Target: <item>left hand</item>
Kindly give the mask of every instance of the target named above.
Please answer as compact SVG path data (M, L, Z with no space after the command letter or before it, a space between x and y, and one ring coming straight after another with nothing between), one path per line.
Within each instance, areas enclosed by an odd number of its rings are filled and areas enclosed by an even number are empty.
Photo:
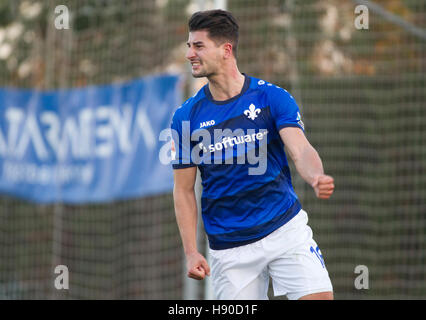
M333 177L326 175L320 175L316 177L315 176L314 182L311 184L314 189L316 196L321 199L326 199L330 198L330 197L334 191L335 186L334 185L334 181Z

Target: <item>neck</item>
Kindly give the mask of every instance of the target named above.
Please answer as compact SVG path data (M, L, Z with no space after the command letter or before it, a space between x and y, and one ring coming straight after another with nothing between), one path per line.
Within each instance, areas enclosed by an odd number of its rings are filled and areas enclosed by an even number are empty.
M241 93L244 83L245 79L244 75L240 73L236 66L232 71L216 74L208 78L209 82L209 89L212 96L214 100L219 101L224 101L230 99L235 96Z

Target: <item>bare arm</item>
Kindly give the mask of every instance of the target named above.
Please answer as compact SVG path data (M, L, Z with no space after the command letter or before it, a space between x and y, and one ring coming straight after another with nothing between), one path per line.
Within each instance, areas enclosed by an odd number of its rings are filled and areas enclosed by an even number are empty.
M210 269L205 258L198 252L196 240L197 228L197 208L194 188L196 177L197 167L191 167L189 168L174 170L174 188L173 193L176 218L183 246L187 261L187 267L188 277L190 277L201 281L205 276L210 274Z
M282 140L288 151L290 156L295 164L297 171L305 181L313 187L317 197L323 199L328 199L332 194L334 190L334 179L330 176L324 174L322 162L316 150L312 146L306 138L301 129L293 127L287 127L280 130L280 135Z

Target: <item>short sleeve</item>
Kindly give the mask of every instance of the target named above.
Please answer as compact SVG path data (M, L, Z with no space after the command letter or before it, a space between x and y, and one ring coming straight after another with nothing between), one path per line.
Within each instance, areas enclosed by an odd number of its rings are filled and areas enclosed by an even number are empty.
M172 163L173 169L179 169L191 167L196 166L191 159L191 143L190 123L181 113L179 109L177 109L172 119L171 125L172 137Z
M295 100L285 89L279 88L273 88L268 96L271 110L271 113L274 118L275 124L278 131L286 127L297 127L303 130L304 132L305 128L302 121L300 111L298 106Z

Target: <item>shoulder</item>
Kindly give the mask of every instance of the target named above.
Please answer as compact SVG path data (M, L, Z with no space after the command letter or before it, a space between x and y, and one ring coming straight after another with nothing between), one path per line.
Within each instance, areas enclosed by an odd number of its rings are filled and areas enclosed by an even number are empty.
M200 90L191 97L182 103L175 111L172 119L189 120L191 112L192 112L193 108L201 102L206 97L204 92L204 88L203 86Z
M294 97L285 89L275 84L266 81L262 79L251 77L251 83L250 87L255 90L257 90L265 95L265 96L269 102L280 102L280 103L288 101L294 100Z

